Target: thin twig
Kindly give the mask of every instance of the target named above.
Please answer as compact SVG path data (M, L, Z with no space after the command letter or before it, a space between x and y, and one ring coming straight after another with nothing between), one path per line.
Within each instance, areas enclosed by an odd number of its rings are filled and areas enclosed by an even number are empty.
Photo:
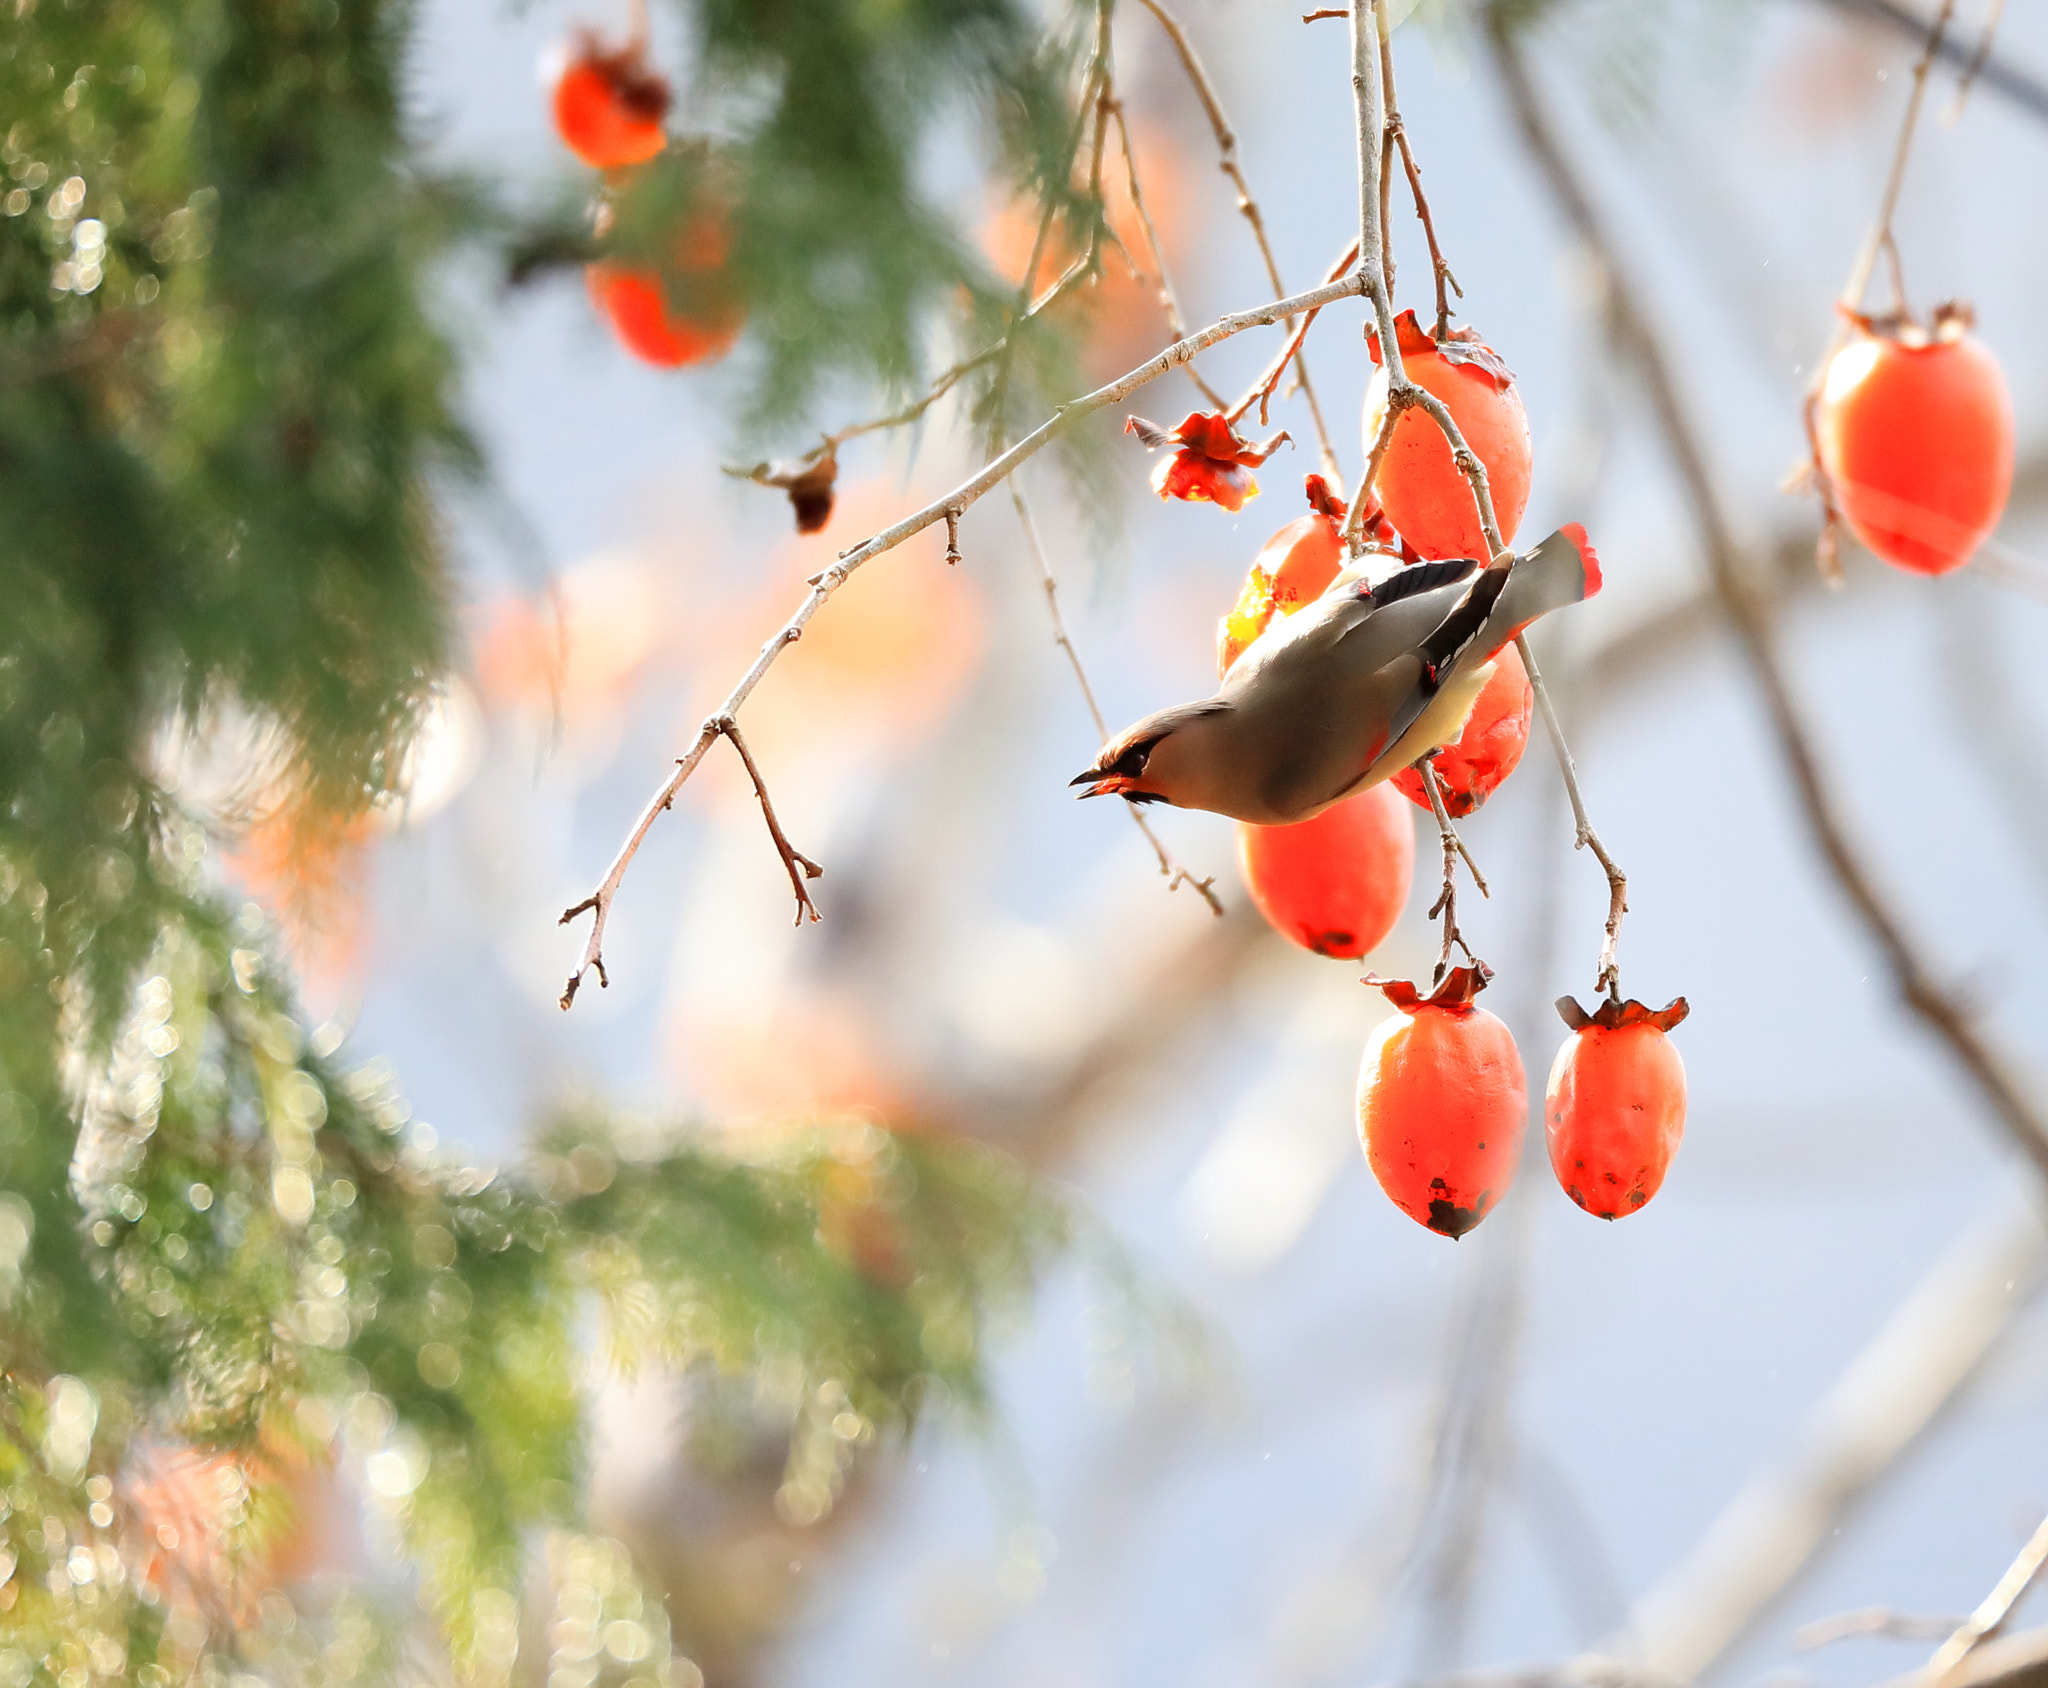
M1977 46L1959 78L1951 106L1944 115L1944 125L1952 125L1960 119L1974 84L1988 61L2004 8L2004 0L1990 0L1982 26Z
M1437 307L1435 335L1440 341L1448 333L1451 315L1448 294L1455 293L1461 300L1464 295L1441 249L1420 172L1404 122L1394 103L1394 91L1391 79L1391 51L1382 53L1387 75L1388 137L1398 148L1409 185L1417 217L1422 226L1432 265Z
M1845 1639L1872 1637L1903 1640L1941 1640L1952 1634L1958 1625L1957 1618L1897 1612L1885 1606L1872 1606L1845 1612L1805 1624L1791 1636L1791 1646L1799 1652L1811 1651Z
M956 566L963 560L959 547L959 526L960 516L958 511L948 508L943 512L947 533L947 540L944 560L948 566Z
M1238 209L1250 225L1275 294L1286 292L1260 210L1238 160L1238 140L1201 60L1182 24L1157 0L1139 0L1166 31L1209 122L1219 152L1219 167L1236 188ZM1296 349L1295 376L1316 428L1324 473L1334 481L1342 476L1328 427L1306 366Z
M1168 272L1162 244L1141 191L1134 149L1122 103L1119 99L1110 106L1126 168L1126 189L1151 255L1152 274L1156 278L1158 297L1172 335L1178 341L1186 332L1177 297ZM1224 403L1222 398L1190 363L1186 372L1211 407L1220 410Z
M1575 764L1557 712L1525 634L1518 634L1514 642L1527 672L1557 760L1575 820L1575 848L1590 848L1608 878L1610 901L1595 987L1617 1002L1621 1000L1617 953L1619 929L1627 909L1625 876L1593 830L1576 778Z
M1940 983L1933 967L1881 889L1840 812L1810 726L1796 700L1779 650L1772 608L1757 592L1749 577L1665 352L1619 262L1618 251L1577 172L1550 127L1507 13L1497 6L1488 13L1488 37L1503 87L1530 154L1574 236L1602 265L1608 323L1607 341L1634 365L1685 493L1716 592L1753 671L1811 836L1838 888L1884 956L1902 1000L1939 1039L1976 1086L1995 1119L2043 1177L2048 1179L2048 1116L2008 1054L1987 1034L1966 1002Z
M594 970L603 986L602 937L620 883L651 827L674 798L719 733L718 722L734 716L785 647L795 642L818 609L862 566L953 514L956 518L1038 452L1092 414L1120 402L1141 387L1173 371L1212 346L1252 328L1268 326L1363 291L1360 277L1348 276L1297 295L1224 317L1156 354L1111 383L1066 404L1017 443L996 455L957 487L851 549L808 581L810 591L782 627L763 644L757 657L715 712L701 724L697 738L644 808L595 891L564 913L563 924L588 911L595 917L582 956L561 997L568 1008L585 974Z
M1106 744L1112 735L1081 658L1066 627L1059 604L1057 580L1046 559L1030 509L1014 476L1007 485L1027 546L1043 588L1054 640L1067 658L1097 732L1099 743ZM1174 858L1139 807L1127 802L1126 810L1155 853L1161 874L1167 878L1169 891L1185 884L1195 889L1219 919L1226 913L1214 888L1214 876L1198 879Z
M2022 1598L2048 1564L2048 1516L2044 1518L1988 1596L1933 1655L1924 1674L1938 1688L1950 1678L1968 1655L1982 1642L1999 1633Z
M753 784L771 838L790 878L797 906L793 924L800 928L807 916L814 924L822 918L809 894L805 881L822 877L823 868L793 847L780 824L762 774L734 719L728 716L717 722L718 730L730 741L739 755Z
M1415 764L1430 801L1431 810L1438 824L1442 854L1442 882L1439 896L1427 912L1430 919L1442 918L1441 948L1432 983L1440 985L1449 973L1453 946L1463 949L1468 960L1478 960L1458 928L1455 915L1455 868L1461 856L1482 896L1491 896L1485 881L1450 820L1442 799L1439 779L1431 759L1425 756Z

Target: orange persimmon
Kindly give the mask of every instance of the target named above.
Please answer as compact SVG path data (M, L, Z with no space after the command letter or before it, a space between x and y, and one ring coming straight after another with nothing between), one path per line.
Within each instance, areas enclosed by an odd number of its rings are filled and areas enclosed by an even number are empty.
M1527 419L1514 378L1501 359L1468 328L1439 342L1421 327L1411 309L1397 319L1398 344L1407 376L1443 402L1484 467L1502 541L1511 544L1528 499L1533 451ZM1374 479L1374 490L1393 526L1422 558L1489 557L1474 497L1434 419L1413 408L1400 416ZM1364 403L1364 438L1368 453L1384 419L1390 384L1375 336L1370 344L1377 370Z
M645 63L644 47L637 42L617 50L606 50L593 35L584 34L554 86L551 103L555 124L562 141L584 162L598 169L617 169L641 163L659 154L668 143L664 123L671 99L668 82Z
M1973 317L1965 306L1938 307L1931 331L1914 324L1855 317L1856 334L1829 362L1813 417L1819 457L1841 514L1857 537L1877 556L1908 572L1939 576L1964 565L1997 525L2011 487L2015 425L2007 386L1994 356L1968 332Z
M1690 1010L1683 996L1657 1011L1637 1001L1605 1002L1590 1016L1569 996L1558 999L1557 1009L1572 1031L1555 1060L1547 1084L1545 1122L1549 1155L1556 1178L1574 1202L1589 1213L1611 1220L1640 1209L1660 1188L1683 1133L1687 1084L1681 1057L1666 1035Z
M1398 919L1410 889L1415 849L1411 816L1395 795L1381 784L1347 797L1309 820L1280 827L1238 823L1238 857L1246 888L1263 916L1283 936L1318 955L1336 958L1361 958L1384 941Z
M1450 970L1443 983L1426 998L1408 982L1374 980L1397 1010L1377 1027L1366 1044L1358 1080L1357 1109L1361 1138L1372 1172L1389 1198L1415 1221L1453 1239L1472 1229L1499 1200L1514 1176L1527 1110L1525 1078L1518 1051L1506 1025L1473 1002L1492 974L1477 962Z

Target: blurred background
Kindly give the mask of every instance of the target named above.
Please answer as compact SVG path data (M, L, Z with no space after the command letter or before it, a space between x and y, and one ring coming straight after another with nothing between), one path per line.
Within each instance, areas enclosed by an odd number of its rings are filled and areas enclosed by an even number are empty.
M852 1118L987 1143L1068 1191L1123 1252L1064 1257L993 1337L988 1427L940 1414L860 1463L836 1510L813 1523L760 1470L700 1458L701 1388L590 1363L589 1509L668 1600L684 1684L1365 1684L1600 1654L1667 1681L1864 1684L1905 1672L1984 1596L2048 1510L2048 1323L2038 1189L1948 1052L1914 1016L1813 848L1756 690L1713 597L1681 486L1601 315L1600 267L1565 225L1512 120L1483 28L1464 7L1396 8L1400 101L1470 321L1516 372L1536 443L1527 536L1582 521L1601 551L1606 589L1539 634L1596 826L1631 878L1623 984L1649 1002L1686 994L1687 1137L1662 1195L1624 1225L1596 1223L1555 1188L1539 1142L1506 1204L1458 1244L1417 1227L1381 1197L1358 1149L1352 1087L1381 996L1265 929L1238 884L1230 822L1150 810L1173 855L1222 893L1224 917L1167 881L1127 818L1064 788L1096 743L1009 500L990 496L962 521L957 568L935 527L858 573L767 676L742 718L793 842L822 864L819 925L791 928L788 888L738 760L717 744L633 864L607 933L608 987L556 1006L584 933L557 916L590 889L675 757L831 557L958 483L983 457L959 407L843 447L837 507L822 534L797 537L781 496L721 472L755 452L733 428L760 350L677 375L624 356L570 270L511 287L480 263L444 276L490 490L446 500L465 660L436 701L405 805L366 834L320 920L293 928L308 1014L400 1072L416 1119L490 1163L519 1157L541 1119L595 1096L628 1116L701 1122L741 1153L795 1119ZM1936 65L1895 228L1914 298L1968 297L2016 397L2020 468L2004 527L1967 571L1925 581L1847 548L1847 590L1826 592L1810 563L1817 505L1780 487L1805 452L1799 405L1880 193L1925 20L1910 8L1803 0L1577 0L1540 9L1520 48L1669 354L1857 842L1939 972L2037 1083L2048 1016L2048 488L2048 229L2037 214L2048 145L2048 17L2014 5L1965 104L1953 62ZM1138 394L1086 438L1087 474L1046 455L1019 477L1110 726L1211 688L1216 622L1315 459L1300 397L1274 404L1293 436L1242 513L1153 499L1123 408L1172 425L1198 398L1178 374ZM1317 281L1353 232L1355 155L1345 27L1266 0L1183 0L1291 289ZM1552 998L1591 992L1607 892L1542 744L1464 832L1494 891L1459 907L1536 1084L1562 1037ZM404 99L437 167L508 179L539 201L580 191L547 116L548 58L579 24L623 33L622 5L426 0ZM1189 325L1271 296L1201 111L1156 20L1134 5L1115 14L1117 83ZM1305 352L1346 476L1359 473L1363 313L1348 300L1322 316ZM944 130L921 159L928 189L1003 267L1017 217ZM1147 290L1112 280L1084 327L1086 385L1131 366L1169 337ZM1418 892L1371 969L1416 978L1430 965L1433 833L1418 810ZM1397 308L1427 308L1428 258L1396 194ZM1218 389L1241 391L1279 344L1266 330L1200 360ZM688 83L684 32L656 6L653 59ZM227 870L260 901L279 901L280 875L249 851ZM826 430L878 408L852 384L812 406ZM1866 1631L1812 1646L1807 1625L1871 1608ZM590 1653L555 1659L554 1688L598 1680ZM1953 38L1969 50L1991 18L1963 0Z

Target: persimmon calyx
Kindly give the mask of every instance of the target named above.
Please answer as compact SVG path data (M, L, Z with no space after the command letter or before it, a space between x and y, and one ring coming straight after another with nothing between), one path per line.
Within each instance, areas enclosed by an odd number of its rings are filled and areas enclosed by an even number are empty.
M1905 307L1886 313L1865 313L1838 302L1837 309L1843 318L1863 333L1916 349L1959 341L1974 328L1976 321L1975 307L1967 301L1952 299L1936 304L1924 325Z
M1283 430L1257 446L1240 436L1224 412L1191 413L1171 432L1135 415L1127 416L1125 432L1135 434L1148 451L1170 445L1227 466L1260 467L1282 443L1290 440L1289 434Z
M662 123L671 107L672 95L669 81L648 62L645 41L635 39L616 49L609 47L597 33L586 28L577 31L578 61L591 67L602 77L618 101L621 109L634 119L649 123Z
M1690 1013L1688 1000L1681 995L1662 1009L1653 1009L1638 1000L1603 1001L1595 1012L1588 1014L1571 995L1565 995L1556 1000L1555 1007L1568 1028L1575 1032L1591 1027L1612 1030L1648 1024L1667 1034L1683 1021Z
M1304 490L1311 512L1341 524L1348 512L1346 504L1340 493L1332 489L1327 479L1321 474L1311 473L1304 476ZM1369 499L1369 510L1377 514L1377 499Z
M1515 377L1498 353L1482 342L1478 331L1470 325L1449 331L1439 339L1422 326L1414 309L1408 309L1396 318L1396 340L1405 359L1434 353L1449 363L1476 367L1493 379L1498 391L1505 391L1514 383ZM1382 362L1377 331L1368 328L1367 336L1369 353L1375 366Z
M1425 996L1413 982L1383 979L1368 973L1362 982L1380 989L1395 1008L1411 1013L1424 1006L1462 1012L1470 1010L1477 996L1494 977L1493 969L1475 958L1470 965L1452 968L1441 983Z

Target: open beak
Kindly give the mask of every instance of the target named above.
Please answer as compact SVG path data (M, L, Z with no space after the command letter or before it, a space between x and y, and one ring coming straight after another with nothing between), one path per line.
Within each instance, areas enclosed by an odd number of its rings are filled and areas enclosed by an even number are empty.
M1131 776L1104 772L1098 769L1090 769L1070 781L1070 786L1085 786L1089 788L1079 793L1081 798L1122 793L1136 783Z

